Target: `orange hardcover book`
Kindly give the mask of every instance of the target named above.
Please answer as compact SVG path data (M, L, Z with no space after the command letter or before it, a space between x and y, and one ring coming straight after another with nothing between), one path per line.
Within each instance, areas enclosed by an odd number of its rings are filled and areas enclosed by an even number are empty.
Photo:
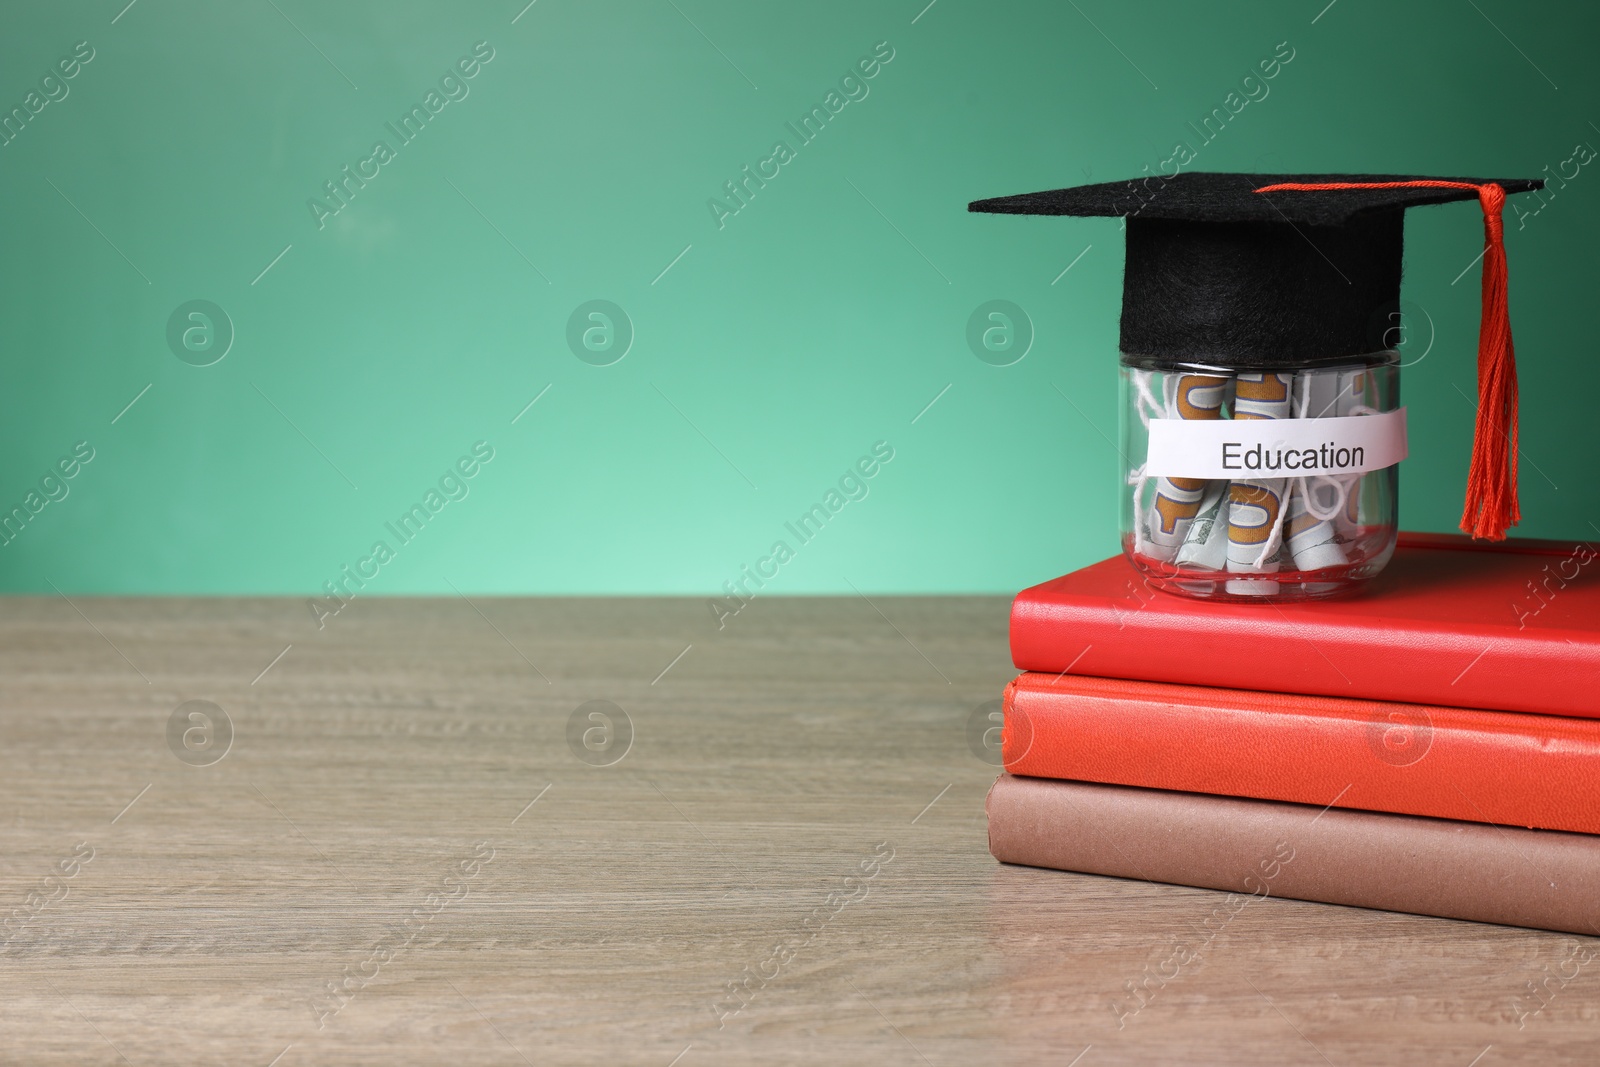
M1015 678L1005 691L1002 751L1006 770L1015 775L1287 802L1600 835L1600 720L1078 676L1028 673Z

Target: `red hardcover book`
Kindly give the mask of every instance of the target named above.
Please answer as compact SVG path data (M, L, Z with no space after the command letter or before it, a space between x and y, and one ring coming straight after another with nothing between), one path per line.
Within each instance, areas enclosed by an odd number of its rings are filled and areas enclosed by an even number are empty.
M1585 543L1510 541L1486 547L1455 536L1403 534L1394 558L1363 594L1346 600L1276 604L1205 602L1155 591L1121 555L1021 592L1013 602L1010 632L1013 661L1024 670L1499 710L1600 718L1600 549Z
M1001 775L987 799L990 851L1001 862L1231 891L1219 913L1228 920L1255 898L1280 897L1597 935L1600 931L1600 837L1497 827L1396 815L1330 810L1300 805ZM1189 947L1201 949L1219 927L1208 920Z
M1029 673L1014 679L1005 692L1002 756L1010 774L1403 814L1600 835L1600 720L1572 718L1086 677Z

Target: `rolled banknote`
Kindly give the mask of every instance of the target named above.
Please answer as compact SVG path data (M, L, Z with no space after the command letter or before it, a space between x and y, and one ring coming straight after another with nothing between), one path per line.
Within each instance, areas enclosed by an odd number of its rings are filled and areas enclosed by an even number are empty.
M1297 571L1316 571L1347 564L1348 556L1340 540L1336 519L1344 502L1341 494L1351 489L1352 476L1292 478L1284 538ZM1339 412L1341 394L1347 375L1339 369L1303 371L1296 375L1294 385L1294 411L1296 419L1335 417Z
M1197 516L1203 509L1210 482L1205 479L1160 477L1155 479L1154 493L1141 518L1146 535L1142 549L1151 557L1163 562L1172 561L1182 546ZM1230 391L1231 379L1225 376L1170 371L1161 377L1163 417L1199 420L1219 420Z
M1178 551L1175 562L1186 569L1221 571L1226 568L1228 539L1228 508L1225 500L1231 483L1225 480L1212 480L1201 503L1199 511L1190 525L1183 544Z
M1291 555L1294 567L1297 571L1316 571L1344 565L1349 562L1349 557L1338 536L1335 520L1324 509L1331 503L1336 509L1339 501L1337 484L1328 479L1315 477L1294 479L1285 526L1285 542ZM1343 513L1342 509L1334 512L1335 516Z
M1237 479L1230 484L1227 508L1228 521L1227 572L1239 574L1271 574L1280 570L1282 529L1288 478L1267 479ZM1294 373L1241 372L1234 379L1234 419L1284 419L1292 417ZM1237 595L1274 595L1280 590L1278 581L1267 578L1240 578L1227 581L1226 592Z
M1369 368L1349 368L1340 371L1340 390L1337 401L1337 416L1347 416L1378 413L1380 408L1376 377ZM1370 481L1361 475L1347 481L1344 507L1334 519L1335 529L1346 542L1354 540L1361 534L1363 528L1362 501L1363 492L1377 487L1376 480Z

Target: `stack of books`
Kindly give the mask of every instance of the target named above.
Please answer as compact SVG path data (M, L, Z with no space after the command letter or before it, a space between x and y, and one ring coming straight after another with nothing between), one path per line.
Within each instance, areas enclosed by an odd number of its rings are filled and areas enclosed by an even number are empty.
M1020 675L1005 690L1002 750L1005 770L987 798L990 850L1002 862L1126 878L1588 934L1600 934L1600 550L1585 543L1513 541L1487 546L1454 536L1403 534L1392 562L1363 595L1348 600L1276 605L1189 600L1152 590L1121 555L1022 592L1011 609L1011 648Z

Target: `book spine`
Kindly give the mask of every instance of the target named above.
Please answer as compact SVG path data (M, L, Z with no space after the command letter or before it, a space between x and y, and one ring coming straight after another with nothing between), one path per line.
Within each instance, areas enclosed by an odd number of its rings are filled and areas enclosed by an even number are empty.
M1591 935L1600 934L1600 838L1584 835L1509 829L1449 821L1101 785L1000 776L987 799L990 851L1000 862L1219 890L1232 894L1229 899L1278 897Z
M1277 694L1110 679L1023 674L1006 688L1002 756L1012 774L1377 811L1600 835L1600 792L1591 787L1600 758L1600 721L1407 704Z

